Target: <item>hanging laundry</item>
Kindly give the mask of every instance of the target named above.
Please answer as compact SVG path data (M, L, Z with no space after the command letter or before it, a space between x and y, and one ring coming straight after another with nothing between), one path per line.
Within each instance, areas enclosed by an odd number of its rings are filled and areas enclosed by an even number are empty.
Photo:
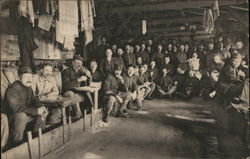
M218 0L215 0L212 6L212 8L214 20L218 19L216 18L220 16L219 7Z
M206 9L208 10L204 11L203 22L203 27L205 30L205 32L210 33L212 33L214 29L214 21L213 14L211 9Z
M84 31L85 31L85 46L93 40L92 30L93 32L94 26L94 22L93 17L96 16L94 4L93 0L81 0L80 2L81 18L81 30Z
M146 20L142 20L142 34L145 35L146 33L147 28L145 27L147 27L146 24Z
M40 14L39 20L38 27L46 31L49 31L51 27L53 18L51 15L47 14L42 14L41 16Z
M60 42L61 43L63 41L64 48L71 50L75 49L74 48L73 41L74 43L74 38L78 36L78 10L77 1L58 1L59 9L59 21L57 21L56 28L56 41Z
M30 0L19 0L19 9L20 15L29 19L29 20L33 25L34 27L34 20L35 18L33 6L33 2Z
M204 10L203 17L203 21L202 25L204 30L206 31L207 27L207 10Z
M26 17L21 16L18 23L18 40L20 53L20 57L21 67L25 67L26 66L31 68L33 72L36 72L35 65L33 59L33 51L38 47L34 41L33 34L33 30L32 25Z

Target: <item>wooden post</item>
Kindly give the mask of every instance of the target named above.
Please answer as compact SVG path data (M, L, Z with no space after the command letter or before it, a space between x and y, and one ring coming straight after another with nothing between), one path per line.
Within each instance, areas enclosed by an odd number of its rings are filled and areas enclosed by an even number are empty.
M38 142L39 146L39 159L42 159L42 154L43 149L42 145L43 147L42 140L43 142L42 136L42 132L41 128L39 128L38 133L38 140L39 144Z
M87 129L87 118L86 120L87 116L87 113L85 108L84 111L84 116L83 120L84 124L83 125L83 130L86 131Z
M98 90L95 90L94 93L94 109L97 110L98 108Z
M67 142L66 141L66 134L65 130L66 120L66 113L64 105L62 108L61 106L62 112L63 126L63 143Z
M68 132L68 142L70 140L71 132L72 132L71 129L72 123L71 114L69 112L69 119Z
M92 106L91 113L91 120L90 122L91 128L94 124L94 115L95 117L94 112L94 108Z
M32 133L30 130L28 133L27 131L28 139L28 145L29 155L30 159L34 159L33 145L32 138Z

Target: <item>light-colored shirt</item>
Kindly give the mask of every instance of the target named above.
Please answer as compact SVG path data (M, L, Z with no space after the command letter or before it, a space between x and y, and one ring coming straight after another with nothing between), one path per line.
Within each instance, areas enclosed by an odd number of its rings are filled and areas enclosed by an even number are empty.
M34 90L35 94L39 96L39 98L51 98L55 97L59 95L59 91L57 87L56 82L54 78L55 77L51 77L45 78L44 76L40 75L39 75L35 83L35 87Z

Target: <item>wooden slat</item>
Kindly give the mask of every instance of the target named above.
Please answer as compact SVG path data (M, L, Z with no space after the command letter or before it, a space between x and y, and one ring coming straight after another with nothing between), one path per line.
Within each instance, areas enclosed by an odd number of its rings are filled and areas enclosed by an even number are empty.
M44 148L43 152L43 156L56 149L64 144L63 141L63 127L61 127L63 126L59 127L48 132L43 134L43 143L42 143Z
M27 131L28 141L28 145L29 155L30 159L34 159L33 145L32 138L32 133L30 130L28 133Z
M43 152L42 154L43 151L43 146L42 142L43 144L42 131L40 127L38 131L38 135L39 149L39 159L43 158L42 157Z
M18 155L18 158L23 159L29 159L28 143L26 142L22 144L7 151L2 154L3 158L4 159L4 158L9 159L16 159Z

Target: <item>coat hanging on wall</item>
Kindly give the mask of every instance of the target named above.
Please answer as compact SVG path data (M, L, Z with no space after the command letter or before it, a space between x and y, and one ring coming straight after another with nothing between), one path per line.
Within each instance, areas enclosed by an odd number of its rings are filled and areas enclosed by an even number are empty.
M33 51L38 47L34 41L33 36L33 30L32 25L26 17L21 16L18 25L19 25L18 29L18 40L20 53L20 57L21 65L22 67L26 66L31 68L33 72L36 72L35 65L33 59Z

